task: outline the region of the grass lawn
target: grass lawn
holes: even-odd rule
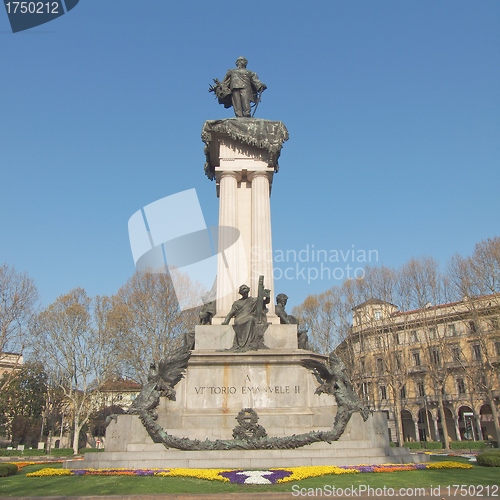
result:
[[[23,468],[17,475],[0,479],[0,497],[29,496],[63,496],[120,495],[200,493],[268,492],[291,491],[294,484],[304,488],[321,488],[327,485],[337,488],[365,485],[375,488],[426,488],[451,485],[499,485],[499,468],[475,466],[470,470],[430,470],[383,473],[367,473],[336,475],[329,475],[281,484],[260,486],[256,485],[241,485],[183,477],[89,476],[41,477],[27,478],[25,474],[46,467],[61,467],[60,463],[52,465],[34,465]],[[467,463],[467,460],[456,457],[432,457],[432,461],[458,461]]]

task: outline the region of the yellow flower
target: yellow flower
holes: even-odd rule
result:
[[[71,470],[67,469],[44,468],[44,469],[26,474],[26,477],[37,477],[58,476],[68,476],[73,475]]]
[[[473,466],[469,464],[466,464],[458,462],[451,462],[446,461],[448,462],[438,462],[430,463],[426,465],[426,469],[473,469]]]
[[[218,474],[224,471],[224,469],[198,469],[178,468],[174,468],[167,472],[161,472],[154,474],[159,476],[182,477],[191,477],[208,480],[215,481],[231,482],[229,479]]]
[[[277,483],[283,483],[287,482],[300,480],[311,477],[317,477],[330,474],[354,474],[359,472],[354,469],[345,469],[334,466],[300,466],[302,467],[281,468],[277,468],[273,470],[285,470],[293,472],[290,476],[277,480]]]

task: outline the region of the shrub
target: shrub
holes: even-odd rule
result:
[[[485,466],[496,467],[500,467],[500,450],[497,449],[493,450],[489,450],[482,453],[477,456],[477,461],[478,465]]]
[[[487,448],[488,444],[486,441],[451,441],[450,444],[450,449],[456,449],[465,450],[469,449],[474,450],[481,450]]]
[[[425,442],[424,445],[426,449],[431,450],[439,449],[443,449],[443,443],[439,441],[435,442]]]
[[[399,444],[396,442],[394,442],[390,441],[390,447],[399,447]]]
[[[72,448],[53,448],[50,452],[51,455],[56,456],[70,456],[74,454],[74,452]]]
[[[5,464],[0,464],[0,477],[5,477],[9,476],[14,475],[18,472],[18,468],[17,465],[10,463],[3,463]]]
[[[404,445],[404,447],[411,449],[421,449],[422,447],[422,443],[420,442],[405,442]]]
[[[79,454],[91,453],[98,452],[103,452],[105,451],[104,448],[96,449],[98,448],[83,448],[79,450]]]
[[[18,456],[22,454],[22,451],[14,450],[12,450],[0,449],[0,456]]]
[[[39,450],[37,449],[25,449],[22,453],[23,456],[42,456],[46,455],[46,453],[44,449]]]

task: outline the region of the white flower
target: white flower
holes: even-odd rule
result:
[[[244,480],[244,484],[272,484],[270,480],[264,476],[272,476],[273,472],[269,471],[265,471],[261,470],[262,471],[243,471],[238,473],[238,475],[243,475],[248,477]]]

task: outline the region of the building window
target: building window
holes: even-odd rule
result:
[[[387,393],[386,386],[380,386],[380,396],[381,400],[387,400]]]
[[[382,358],[377,358],[376,362],[377,366],[377,371],[380,375],[381,374],[384,372],[384,363]]]
[[[379,310],[378,310],[374,312],[375,320],[379,320],[382,319],[382,312]]]
[[[354,320],[356,326],[360,326],[361,324],[361,316],[359,312],[356,312],[354,318],[355,322]]]
[[[405,399],[407,397],[406,392],[406,386],[403,386],[400,390],[400,397],[401,399]]]
[[[421,354],[417,351],[416,351],[412,353],[413,363],[415,367],[421,366],[420,355]]]
[[[395,340],[396,344],[400,345],[401,343],[401,338],[399,333],[396,333],[395,336]]]
[[[459,346],[453,346],[452,349],[452,355],[453,361],[458,362],[461,360],[461,350]]]
[[[419,342],[418,335],[417,331],[416,330],[412,330],[410,333],[410,338],[412,343],[416,343]]]
[[[431,349],[431,361],[434,366],[440,366],[441,362],[439,349],[435,348]]]
[[[469,331],[472,333],[477,333],[477,329],[475,321],[469,321],[468,326],[469,324]]]
[[[466,393],[466,389],[464,379],[462,378],[457,378],[456,380],[458,392],[458,394],[464,394]]]
[[[496,355],[499,356],[500,356],[500,341],[496,341],[495,344]]]
[[[417,393],[419,397],[424,397],[425,395],[425,387],[423,382],[422,381],[418,381],[420,382],[417,382]]]
[[[449,336],[457,336],[456,324],[449,324],[446,329]]]
[[[491,328],[494,330],[498,330],[499,328],[499,321],[498,317],[493,317],[495,318],[491,318],[490,322],[491,324]]]
[[[429,335],[430,339],[435,340],[437,337],[437,329],[434,327],[430,328],[429,329]]]
[[[473,344],[472,347],[473,359],[477,361],[481,361],[482,358],[481,353],[481,348],[480,344]]]

